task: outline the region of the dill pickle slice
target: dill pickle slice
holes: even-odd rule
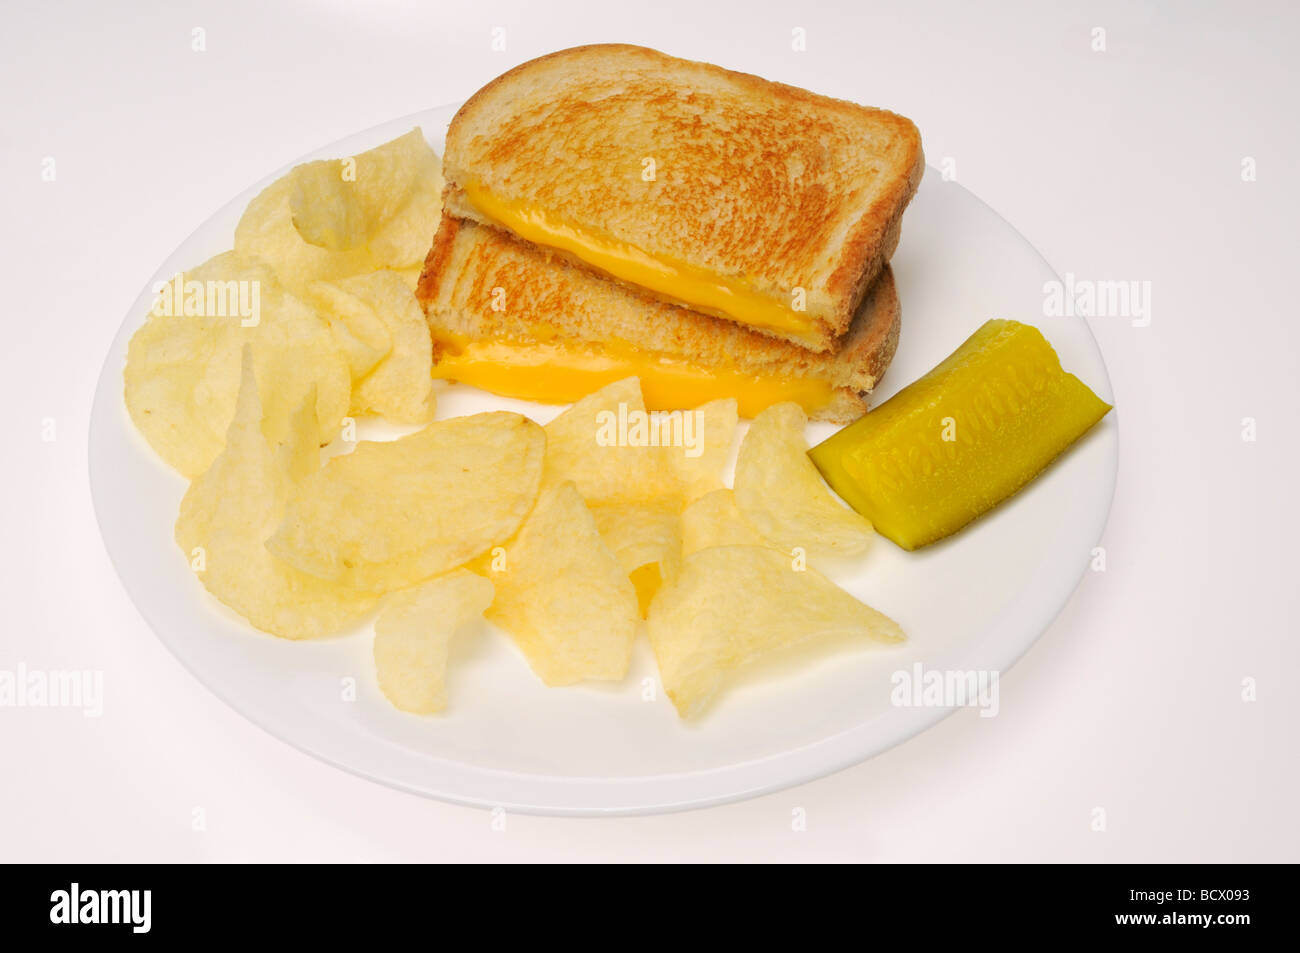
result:
[[[1009,320],[990,320],[980,328],[948,358],[886,402],[809,451],[810,457],[833,489],[875,526],[875,530],[909,551],[951,535],[1022,488],[1112,409],[1072,374],[1065,373],[1053,348],[1036,328]]]

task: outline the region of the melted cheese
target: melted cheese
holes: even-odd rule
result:
[[[636,375],[640,380],[647,410],[689,409],[715,399],[736,397],[740,416],[751,418],[773,403],[796,401],[810,414],[828,405],[835,398],[835,389],[825,381],[807,377],[755,375],[728,368],[704,369],[612,345],[597,353],[545,342],[516,343],[502,340],[456,341],[444,338],[439,341],[442,350],[433,369],[434,378],[458,380],[498,395],[555,404],[571,403],[615,381]]]
[[[758,293],[742,280],[718,276],[698,267],[654,256],[629,244],[579,229],[559,221],[544,210],[524,203],[501,200],[473,182],[463,186],[467,198],[482,215],[529,241],[568,252],[586,263],[628,283],[650,290],[702,312],[771,330],[796,333],[808,330],[812,326],[806,314],[770,297]]]

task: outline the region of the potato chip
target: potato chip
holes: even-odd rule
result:
[[[681,534],[680,516],[670,500],[651,504],[620,504],[589,507],[599,532],[606,543],[628,573],[650,562],[668,565],[672,576],[680,562]]]
[[[337,249],[311,242],[300,233],[294,221],[293,205],[300,204],[296,196],[303,191],[295,170],[268,186],[249,203],[236,227],[234,247],[239,254],[266,260],[286,287],[304,295],[314,281],[331,279],[369,272],[380,267],[365,244],[353,248]]]
[[[439,161],[418,128],[379,147],[347,159],[310,162],[297,167],[272,184],[250,202],[235,230],[235,250],[268,262],[286,288],[303,295],[314,281],[337,279],[387,268],[408,269],[418,266],[427,252],[440,215],[443,182]]]
[[[413,293],[397,272],[380,271],[331,282],[318,282],[311,286],[311,299],[323,313],[342,323],[357,346],[370,348],[365,360],[379,350],[380,341],[388,347],[366,371],[357,375],[358,363],[353,359],[354,387],[351,411],[355,414],[376,413],[395,423],[426,423],[433,415],[435,403],[432,387],[432,338],[423,312]]]
[[[637,377],[631,377],[611,384],[577,402],[546,425],[547,442],[545,486],[552,487],[566,481],[573,481],[582,497],[591,505],[650,502],[679,493],[680,479],[661,446],[649,444],[648,418]]]
[[[667,500],[654,504],[627,504],[592,507],[591,511],[600,534],[634,584],[642,616],[662,580],[675,578],[680,565],[682,545],[681,520],[673,501]]]
[[[723,487],[723,473],[729,460],[739,418],[737,401],[732,397],[708,402],[692,410],[671,413],[669,417],[680,414],[684,424],[682,431],[686,438],[679,443],[666,446],[665,453],[679,481],[684,502],[689,503],[712,491]]]
[[[290,415],[286,434],[274,448],[278,463],[294,485],[298,484],[320,469],[322,440],[315,413],[316,397],[314,390],[309,390],[300,406]]]
[[[303,473],[319,460],[319,438],[311,405],[305,402],[290,418],[292,428],[278,448],[272,446],[263,433],[261,407],[251,347],[245,349],[236,409],[223,449],[208,470],[193,482],[182,501],[174,537],[200,580],[213,596],[263,630],[287,639],[312,638],[337,631],[355,621],[373,606],[375,597],[347,590],[303,573],[272,556],[263,543],[278,524],[293,490],[291,472]]]
[[[352,296],[339,291],[337,283],[317,282],[310,287],[309,298],[329,324],[337,345],[346,359],[354,386],[373,370],[393,350],[393,340],[387,325],[373,309],[358,302]]]
[[[496,587],[496,597],[486,616],[512,636],[536,674],[549,686],[569,685],[585,679],[618,680],[626,675],[638,620],[637,598],[631,580],[598,531],[595,521],[573,483],[566,482],[544,491],[516,538],[505,546],[505,570],[491,575]]]
[[[682,533],[682,556],[686,557],[699,550],[719,546],[742,545],[773,545],[764,540],[744,518],[736,504],[732,490],[724,488],[704,495],[687,506],[681,515]]]
[[[648,617],[649,634],[665,690],[682,717],[691,717],[703,711],[731,671],[800,645],[856,636],[877,643],[897,643],[905,638],[897,623],[854,598],[812,569],[797,570],[790,556],[766,547],[726,546],[700,550],[685,558],[679,578],[663,587],[650,606]]]
[[[423,272],[423,261],[409,268],[393,269],[414,294],[417,289],[419,280]]]
[[[801,548],[812,558],[859,555],[867,549],[873,534],[870,522],[838,501],[828,490],[807,454],[804,430],[808,419],[800,406],[791,402],[769,406],[754,419],[740,447],[734,479],[734,496],[740,511],[761,535],[788,551]]]
[[[382,210],[371,219],[381,223],[371,234],[369,245],[373,256],[385,267],[405,271],[421,269],[429,250],[441,216],[444,181],[440,161],[418,127],[388,144],[358,157],[358,183],[362,190],[361,208]]]
[[[487,579],[466,570],[458,569],[412,588],[399,591],[386,597],[375,623],[374,656],[380,688],[391,703],[400,710],[415,713],[434,713],[446,708],[446,673],[450,641],[455,634],[480,619],[492,600],[494,588]]]
[[[324,440],[333,439],[348,408],[351,387],[348,367],[326,323],[311,307],[284,291],[266,265],[226,252],[161,286],[151,314],[129,343],[124,376],[126,404],[136,426],[165,461],[191,479],[204,472],[221,451],[236,405],[243,345],[249,344],[265,417],[263,425],[269,439],[278,443],[284,436],[289,416],[309,390],[315,387],[317,420]]]
[[[389,442],[362,442],[349,454],[334,457],[298,487],[280,526],[266,543],[273,553],[304,572],[366,591],[388,591],[407,586],[461,565],[514,533],[535,502],[542,473],[545,438],[541,427],[516,413],[493,412],[435,422],[414,434]]]

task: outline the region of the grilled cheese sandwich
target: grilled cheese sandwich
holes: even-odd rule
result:
[[[606,384],[630,376],[639,376],[648,410],[690,408],[720,397],[736,397],[741,415],[751,417],[773,403],[796,401],[814,418],[846,423],[865,411],[865,398],[891,359],[898,340],[899,310],[892,276],[887,267],[865,297],[840,349],[833,355],[819,354],[754,332],[730,322],[641,295],[497,229],[444,215],[416,291],[427,315],[434,342],[434,377],[464,382],[500,395],[557,404],[572,402]]]
[[[902,213],[919,183],[924,163],[917,129],[903,117],[635,46],[599,45],[566,50],[521,65],[488,84],[459,110],[446,136],[444,208],[454,216],[498,227],[638,291],[819,351],[837,350],[867,291],[897,245]]]
[[[752,282],[718,275],[666,256],[655,257],[627,243],[568,224],[539,207],[523,202],[501,201],[480,185],[467,183],[463,186],[466,198],[483,219],[533,243],[566,252],[603,273],[706,314],[733,319],[758,329],[789,334],[806,333],[812,323],[805,313],[755,291]]]

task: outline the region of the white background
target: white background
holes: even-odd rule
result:
[[[1297,406],[1300,342],[1296,301],[1300,89],[1294,64],[1300,17],[1289,3],[1004,5],[749,2],[427,3],[5,3],[0,50],[0,249],[4,441],[0,667],[102,669],[106,712],[96,720],[68,710],[0,708],[0,861],[181,860],[1300,860],[1297,529]],[[1120,408],[1121,463],[1103,573],[1089,573],[1056,623],[1003,681],[999,718],[963,711],[875,760],[806,786],[728,807],[645,819],[573,820],[512,816],[497,833],[487,813],[403,795],[323,765],[262,733],[208,694],[157,642],[121,590],[98,536],[86,479],[86,439],[92,391],[108,345],[130,304],[162,259],[231,195],[309,150],[379,122],[467,96],[511,65],[558,48],[603,40],[641,43],[904,113],[919,124],[930,163],[953,158],[958,179],[1016,226],[1062,275],[1152,282],[1152,324],[1094,319]],[[1242,182],[1242,158],[1256,159],[1258,181]],[[490,50],[492,28],[506,28],[506,51]],[[806,29],[807,51],[791,51],[792,28]],[[56,158],[57,181],[41,181],[44,158]],[[206,30],[206,52],[191,50],[192,28]],[[1257,420],[1257,441],[1242,440],[1244,417]],[[1256,679],[1257,701],[1242,701],[1244,678]],[[1092,51],[1094,27],[1106,30],[1106,51]],[[793,810],[806,812],[807,831],[792,831]],[[1094,808],[1105,809],[1106,831],[1093,831]],[[194,809],[205,812],[206,831],[191,829]]]

